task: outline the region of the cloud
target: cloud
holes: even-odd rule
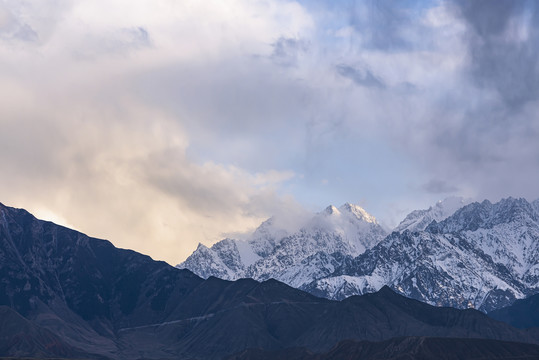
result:
[[[433,179],[423,185],[422,188],[426,191],[430,193],[437,194],[441,194],[454,193],[458,191],[459,190],[456,186],[450,185],[447,182],[443,180],[441,180]]]
[[[275,63],[281,66],[297,66],[298,61],[298,57],[303,54],[308,52],[309,44],[305,41],[300,39],[292,38],[287,38],[281,37],[276,41],[272,44],[273,50],[270,57]]]
[[[7,5],[6,3],[0,4],[0,38],[7,40],[16,40],[28,42],[37,42],[38,36],[35,30],[31,28],[28,24],[23,22],[19,19],[16,16]]]
[[[84,47],[79,47],[75,48],[74,57],[80,60],[93,61],[105,55],[110,56],[125,56],[130,53],[146,48],[150,48],[152,45],[151,37],[147,30],[141,26],[134,26],[126,28],[115,28],[106,30],[102,33],[92,34],[86,34],[83,39]]]
[[[246,1],[162,1],[90,0],[38,2],[3,1],[0,7],[0,166],[4,174],[0,180],[0,201],[33,210],[87,232],[176,264],[188,255],[200,241],[209,244],[227,234],[248,231],[273,214],[291,212],[282,219],[302,219],[303,205],[316,212],[331,203],[365,201],[374,215],[398,223],[403,209],[426,208],[444,193],[492,198],[509,195],[539,197],[535,180],[539,174],[539,135],[536,52],[537,14],[534,2],[473,2],[447,1],[422,2],[354,1],[344,2]],[[35,35],[18,34],[26,25]]]
[[[363,68],[356,68],[348,65],[342,64],[338,64],[336,68],[337,73],[342,76],[350,79],[356,84],[360,86],[370,87],[375,88],[384,88],[385,86],[382,80],[373,74],[369,69]]]
[[[407,37],[407,31],[410,27],[412,20],[406,10],[406,9],[397,5],[391,1],[383,0],[385,1],[368,1],[362,2],[352,1],[349,10],[350,24],[357,33],[361,35],[363,46],[388,51],[394,51],[407,48],[413,45]]]
[[[219,1],[203,5],[197,1],[179,4],[173,1],[160,2],[161,8],[149,7],[146,1],[106,1],[107,12],[102,12],[106,2],[81,1],[73,4],[59,2],[41,18],[39,4],[27,3],[21,8],[16,2],[8,4],[8,9],[15,14],[8,34],[0,40],[0,94],[3,98],[0,121],[0,165],[5,175],[0,181],[0,200],[7,205],[18,206],[96,236],[109,239],[118,246],[134,249],[174,264],[188,256],[200,241],[209,245],[228,233],[253,229],[280,208],[294,206],[294,200],[279,191],[280,185],[296,177],[292,170],[265,166],[257,170],[243,168],[229,162],[202,158],[192,151],[192,141],[217,124],[211,137],[225,135],[219,131],[234,123],[234,119],[216,105],[217,111],[208,116],[200,116],[211,103],[204,100],[198,103],[203,107],[189,111],[211,86],[199,88],[186,86],[185,95],[193,91],[192,103],[181,101],[181,93],[168,93],[167,70],[175,67],[192,69],[200,65],[200,59],[211,59],[213,76],[219,74],[223,63],[242,61],[262,52],[269,57],[276,39],[287,38],[309,24],[300,7],[294,4],[238,1],[223,6]],[[26,24],[35,31],[39,42],[13,46],[13,35],[18,24]],[[151,91],[182,106],[170,108],[144,93],[142,78],[154,81]],[[223,88],[238,82],[236,77],[225,78]],[[249,121],[242,112],[238,120],[249,127]],[[177,81],[200,80],[186,75]],[[230,68],[236,72],[242,69],[240,63]],[[158,73],[164,74],[162,78],[147,78]],[[257,19],[255,15],[264,13],[266,18]]]
[[[487,88],[491,88],[498,92],[501,98],[509,108],[517,108],[530,101],[537,100],[539,93],[539,68],[536,60],[539,54],[539,47],[535,40],[539,34],[539,10],[536,3],[532,1],[522,0],[513,1],[507,0],[493,2],[484,0],[470,1],[455,1],[456,12],[466,21],[469,28],[467,36],[470,58],[470,71],[478,85]]]
[[[507,196],[524,196],[534,200],[539,192],[530,180],[538,176],[539,143],[535,140],[538,134],[537,107],[537,44],[533,41],[537,36],[537,6],[531,1],[502,2],[449,0],[432,2],[348,2],[344,7],[326,4],[317,14],[317,24],[324,24],[326,32],[318,31],[318,41],[311,41],[311,53],[324,54],[325,64],[340,76],[332,81],[325,76],[324,83],[328,90],[324,106],[318,108],[317,129],[328,129],[337,118],[339,125],[333,133],[335,140],[327,142],[325,147],[315,146],[312,152],[317,161],[311,169],[322,168],[320,159],[340,157],[348,166],[358,170],[339,170],[345,179],[352,176],[355,188],[368,191],[383,183],[388,193],[384,195],[378,190],[374,203],[417,203],[420,198],[424,207],[435,201],[444,193],[455,193],[480,199]],[[374,146],[349,149],[344,138],[357,143],[383,143],[390,151],[382,152]],[[364,157],[376,158],[395,172],[386,174],[373,163],[365,164]],[[356,86],[352,88],[340,81],[342,77],[350,79]],[[409,196],[395,189],[408,188]],[[327,173],[320,172],[320,180],[328,177]],[[398,170],[404,159],[407,168]],[[360,190],[348,192],[359,197]],[[374,205],[375,211],[383,207]]]
[[[64,218],[67,223],[92,235],[111,239],[119,246],[132,248],[172,262],[188,253],[197,242],[217,241],[224,232],[253,228],[283,202],[272,186],[294,175],[275,171],[254,175],[241,169],[212,163],[196,164],[186,154],[187,140],[180,126],[167,115],[129,99],[110,99],[110,103],[102,102],[95,103],[71,97],[70,104],[62,103],[61,109],[38,100],[30,111],[15,108],[13,112],[5,115],[10,121],[3,121],[0,142],[3,148],[0,163],[6,174],[2,181],[4,203],[38,210],[38,215],[54,209],[57,218]]]
[[[392,5],[391,10],[379,15],[393,27],[399,29],[406,42],[380,40],[377,47],[362,41],[362,34],[349,33],[354,48],[347,53],[348,63],[358,58],[375,74],[384,80],[386,88],[364,102],[369,97],[359,89],[349,95],[350,101],[355,101],[356,119],[349,115],[345,115],[347,127],[366,129],[365,125],[370,124],[371,136],[390,138],[391,147],[414,159],[425,178],[418,187],[427,196],[458,190],[465,196],[496,198],[509,195],[536,198],[539,194],[529,180],[539,174],[536,160],[539,155],[539,144],[534,139],[537,135],[537,73],[537,44],[533,40],[537,31],[537,7],[533,2],[525,1],[490,2],[486,1],[444,1],[424,8],[414,9]],[[379,7],[369,4],[358,5],[362,11],[349,22],[354,27],[370,27],[372,22],[362,15],[380,11]],[[355,75],[353,70],[341,68],[341,73]],[[424,40],[415,35],[425,33]],[[360,83],[368,76],[359,76]],[[373,26],[382,29],[382,25]],[[405,87],[400,84],[412,84]]]

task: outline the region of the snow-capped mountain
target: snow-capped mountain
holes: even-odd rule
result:
[[[393,231],[401,232],[405,230],[416,231],[422,231],[433,221],[440,222],[448,217],[464,206],[472,203],[471,199],[467,199],[462,197],[451,197],[438,201],[435,205],[423,210],[416,210],[407,215],[405,218]]]
[[[347,203],[338,208],[331,206],[311,217],[297,231],[290,233],[278,226],[274,218],[267,220],[246,240],[225,239],[215,244],[210,248],[200,244],[194,253],[176,267],[186,268],[205,278],[212,276],[230,280],[246,277],[262,280],[273,278],[293,286],[299,287],[332,273],[340,258],[347,256],[355,257],[369,249],[384,238],[388,234],[374,217],[358,206]]]
[[[494,204],[486,200],[481,203],[473,203],[463,207],[441,222],[434,221],[423,231],[410,231],[394,232],[371,249],[356,257],[344,257],[333,273],[301,288],[319,296],[339,299],[352,295],[375,291],[386,285],[410,297],[433,304],[462,308],[472,307],[487,311],[509,305],[516,299],[539,292],[539,214],[536,207],[537,201],[531,204],[523,199],[508,198]]]
[[[346,204],[337,209],[331,206],[311,218],[299,231],[289,234],[275,227],[272,219],[263,223],[247,241],[226,239],[209,248],[201,245],[179,268],[187,268],[204,277],[213,276],[229,279],[248,277],[260,280],[274,278],[319,296],[335,299],[377,291],[386,285],[407,296],[432,304],[461,308],[472,307],[487,311],[509,305],[515,300],[539,291],[539,200],[530,203],[523,199],[508,198],[494,204],[487,201],[471,203],[461,198],[449,198],[426,210],[414,211],[405,218],[392,234],[384,238],[385,232],[373,217],[357,206]]]

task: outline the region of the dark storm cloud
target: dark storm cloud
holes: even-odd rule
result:
[[[460,73],[462,80],[439,101],[431,115],[433,120],[426,121],[427,142],[420,147],[435,178],[444,179],[444,183],[429,182],[422,188],[428,192],[450,189],[454,187],[471,189],[479,197],[495,198],[503,196],[523,196],[534,198],[538,194],[536,186],[528,179],[537,178],[539,171],[536,160],[539,156],[537,105],[539,97],[539,68],[537,60],[539,53],[539,24],[538,7],[534,1],[472,1],[457,0],[449,2],[456,21],[462,20],[465,28],[462,38],[466,53]]]
[[[516,109],[530,101],[537,100],[539,93],[539,68],[537,60],[539,53],[539,6],[535,1],[521,0],[499,0],[495,1],[483,0],[470,1],[462,0],[455,0],[457,13],[464,19],[469,28],[467,39],[471,58],[470,69],[471,74],[479,86],[493,89],[498,92],[508,107]]]
[[[353,67],[349,65],[344,64],[340,64],[335,67],[338,74],[353,81],[356,84],[360,86],[375,88],[385,88],[385,85],[382,79],[373,74],[368,68],[364,67]]]
[[[539,95],[539,4],[533,1],[475,1],[452,0],[439,3],[440,7],[429,9],[421,19],[435,25],[424,36],[436,40],[427,42],[415,36],[420,28],[404,16],[397,6],[387,11],[382,11],[386,2],[382,2],[380,9],[371,5],[368,13],[373,16],[372,21],[357,15],[365,27],[362,34],[352,22],[359,36],[366,34],[369,47],[385,53],[388,64],[401,65],[392,61],[398,57],[401,62],[405,54],[416,61],[435,54],[436,61],[423,63],[423,68],[418,71],[410,61],[404,71],[416,71],[416,78],[405,79],[414,83],[416,91],[395,93],[396,87],[387,87],[379,94],[384,110],[381,115],[385,129],[391,133],[396,147],[422,161],[428,181],[417,187],[427,194],[462,192],[481,198],[495,199],[504,196],[524,196],[532,199],[537,197],[539,191],[531,179],[537,179],[539,172],[538,162],[539,156],[539,125],[537,108]],[[375,22],[384,38],[378,39],[371,34],[368,27]],[[376,71],[384,76],[386,83],[393,83],[384,68],[376,66]],[[353,71],[345,71],[342,67],[338,73],[352,78]],[[447,59],[453,65],[446,67],[442,65]],[[426,78],[438,79],[431,84]],[[399,36],[404,36],[406,41],[399,41]]]

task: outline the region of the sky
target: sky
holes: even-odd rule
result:
[[[307,213],[348,202],[360,205],[391,229],[410,211],[427,207],[451,195],[496,201],[506,196],[539,198],[539,4],[531,0],[332,1],[240,0],[50,0],[44,1],[0,0],[0,203],[26,209],[38,217],[80,230],[91,236],[109,239],[118,247],[133,249],[174,265],[184,260],[200,242],[209,245],[227,236],[243,236],[271,216],[278,214],[292,222]]]

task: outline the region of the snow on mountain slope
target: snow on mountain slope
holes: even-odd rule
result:
[[[433,221],[439,222],[445,219],[454,213],[459,209],[468,204],[471,203],[471,199],[466,199],[462,197],[449,197],[436,203],[435,205],[423,210],[415,210],[406,216],[405,218],[393,231],[401,232],[405,230],[416,231],[422,231]]]
[[[460,198],[449,198],[426,210],[414,211],[388,237],[373,217],[357,206],[346,204],[338,208],[331,206],[311,218],[297,231],[290,233],[276,227],[272,218],[262,224],[247,241],[225,239],[210,248],[200,246],[180,267],[185,267],[204,277],[213,276],[229,279],[251,277],[260,280],[274,278],[319,296],[335,299],[376,291],[386,284],[407,296],[432,304],[461,308],[472,307],[487,311],[511,304],[515,300],[539,291],[539,200],[530,203],[523,199],[508,198],[493,204],[488,201],[464,205],[467,201]]]
[[[539,213],[534,206],[523,199],[507,198],[493,205],[487,200],[480,204],[475,203],[458,211],[450,218],[438,224],[433,224],[431,231],[443,233],[459,233],[478,249],[490,257],[494,263],[499,264],[507,268],[510,273],[522,279],[531,286],[539,286]]]
[[[525,200],[509,198],[494,204],[486,201],[465,206],[440,223],[433,222],[424,231],[414,232],[408,230],[394,232],[371,249],[355,258],[344,258],[332,274],[301,287],[315,295],[339,299],[352,295],[376,291],[385,284],[410,297],[436,305],[452,306],[460,308],[473,307],[486,311],[508,305],[517,299],[539,291],[539,215],[533,206]]]
[[[205,278],[214,276],[230,280],[246,277],[262,280],[273,278],[287,283],[292,286],[299,287],[331,273],[339,262],[331,254],[338,258],[345,256],[357,256],[383,239],[387,234],[374,217],[358,206],[346,203],[340,207],[329,206],[323,211],[314,215],[297,231],[290,234],[277,226],[273,217],[267,220],[246,240],[225,239],[215,244],[210,248],[200,244],[195,252],[177,267],[186,268]]]
[[[539,214],[539,199],[536,200],[531,203],[531,204],[537,214]]]
[[[235,278],[235,273],[243,270],[243,265],[241,262],[239,253],[235,241],[230,239],[224,239],[210,248],[200,243],[197,248],[185,262],[186,266],[177,266],[181,268],[187,268],[203,278],[207,278],[213,276],[223,279],[231,279]]]

